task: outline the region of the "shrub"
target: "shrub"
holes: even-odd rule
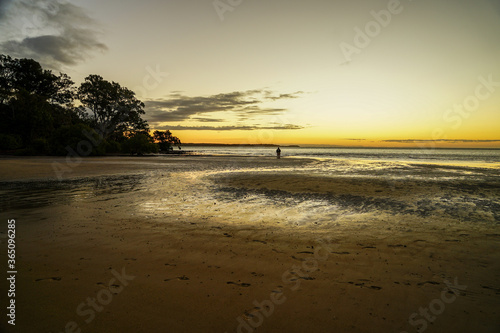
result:
[[[127,153],[141,155],[147,153],[158,153],[158,145],[152,142],[152,138],[146,134],[142,133],[139,133],[127,139],[122,145],[122,152]]]
[[[21,148],[21,139],[17,136],[10,135],[6,134],[0,134],[0,150],[13,150]]]

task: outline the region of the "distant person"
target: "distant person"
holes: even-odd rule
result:
[[[282,150],[278,147],[276,151],[277,157],[277,159],[280,159],[281,151]]]

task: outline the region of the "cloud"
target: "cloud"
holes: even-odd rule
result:
[[[264,90],[265,96],[266,98],[275,101],[273,100],[285,99],[289,99],[298,98],[300,94],[301,94],[305,93],[302,91],[298,91],[294,93],[283,94],[275,95],[273,97],[273,92],[268,90],[266,90],[265,92]]]
[[[190,119],[199,122],[213,123],[218,122],[224,122],[226,121],[222,119],[212,118],[195,117]]]
[[[298,92],[285,94],[274,94],[267,90],[248,90],[205,96],[191,97],[183,95],[177,92],[170,94],[168,98],[162,99],[152,100],[145,102],[148,121],[157,123],[168,122],[180,122],[188,120],[196,120],[207,122],[211,121],[206,116],[211,113],[220,112],[226,112],[231,113],[237,116],[239,120],[247,120],[251,117],[260,116],[274,116],[284,114],[288,109],[280,108],[265,108],[260,105],[269,100],[275,101],[285,99],[298,98],[302,92]],[[202,120],[199,120],[201,115],[203,115]]]
[[[83,8],[65,1],[49,0],[42,1],[28,0],[19,0],[0,7],[0,15],[7,18],[0,23],[0,29],[4,32],[0,42],[0,52],[9,54],[14,57],[21,57],[32,58],[38,61],[45,67],[59,69],[63,66],[74,65],[88,59],[93,53],[107,51],[106,45],[99,41],[100,33],[96,30],[97,22],[90,17]]]
[[[6,15],[7,10],[9,5],[14,1],[12,0],[0,0],[0,19],[3,19]]]
[[[175,126],[161,126],[155,127],[155,130],[200,130],[221,131],[244,130],[294,130],[303,129],[304,127],[297,125],[289,124],[284,125],[268,126],[208,126],[183,126],[179,125]]]

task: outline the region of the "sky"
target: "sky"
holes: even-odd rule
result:
[[[132,90],[145,104],[145,118],[153,129],[170,130],[184,142],[205,143],[329,145],[337,146],[446,147],[500,147],[500,0],[309,0],[141,0],[0,0],[0,53],[36,59],[46,68],[67,73],[79,85],[89,74],[98,74]]]

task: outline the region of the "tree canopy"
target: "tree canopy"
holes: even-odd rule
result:
[[[160,131],[156,130],[153,134],[153,136],[154,140],[158,143],[159,149],[159,150],[164,152],[168,152],[172,149],[172,145],[180,145],[181,143],[180,139],[172,135],[170,131],[169,130],[165,131]]]
[[[67,75],[62,73],[58,76],[54,75],[50,70],[44,70],[39,63],[32,59],[14,59],[9,56],[4,55],[0,55],[0,102],[5,103],[14,98],[21,92],[25,92],[36,95],[50,103],[56,103],[62,105],[72,103],[74,96],[74,83]]]
[[[144,108],[144,104],[136,98],[134,92],[124,87],[121,87],[118,83],[106,81],[100,75],[89,75],[78,89],[77,96],[83,105],[92,112],[92,124],[96,127],[106,130],[106,136],[112,133],[126,134],[133,133],[140,131],[146,131],[149,129],[147,123],[140,117],[145,113]]]
[[[168,131],[163,132],[155,131],[154,138],[149,132],[149,126],[143,118],[145,104],[136,98],[134,92],[116,82],[106,80],[98,75],[89,75],[79,87],[75,87],[74,82],[64,73],[55,74],[51,71],[43,69],[39,63],[32,59],[18,59],[5,55],[0,55],[0,130],[0,153],[6,153],[32,155],[64,155],[71,151],[75,151],[85,143],[91,149],[84,154],[91,155],[110,153],[133,153],[140,154],[161,151],[168,152],[172,144],[180,144],[180,140]]]

